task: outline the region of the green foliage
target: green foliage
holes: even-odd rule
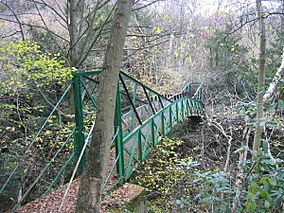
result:
[[[209,208],[213,212],[232,212],[232,208],[236,212],[257,212],[261,213],[270,212],[277,213],[283,212],[284,173],[282,160],[271,158],[270,150],[275,156],[282,157],[283,144],[277,133],[275,138],[272,137],[263,141],[262,149],[258,154],[258,158],[252,164],[250,160],[245,161],[244,174],[238,178],[242,178],[242,184],[235,186],[236,174],[233,169],[229,172],[220,171],[218,168],[210,171],[200,170],[199,164],[191,159],[184,159],[183,154],[186,143],[167,139],[162,143],[153,155],[151,160],[148,160],[138,173],[144,174],[137,177],[138,183],[148,188],[149,192],[151,212],[189,212],[189,209],[201,209],[201,212],[206,212]],[[264,126],[276,132],[283,127],[283,123],[276,110],[275,105],[273,105],[274,111],[269,112],[274,114],[274,119],[265,119]],[[253,119],[254,105],[243,105],[239,113],[249,117],[247,123],[253,128]],[[248,151],[248,160],[253,152],[247,147],[243,147],[237,150],[241,151],[241,149]]]
[[[254,94],[255,85],[257,81],[257,70],[255,65],[256,61],[249,57],[249,49],[242,43],[242,38],[240,34],[229,34],[226,32],[230,32],[231,28],[228,24],[224,30],[215,30],[209,39],[207,43],[207,47],[210,51],[209,56],[209,62],[210,66],[213,71],[214,80],[218,80],[218,85],[222,85],[222,88],[226,88],[233,93],[237,93],[238,96],[243,95],[244,92],[248,92]]]
[[[195,185],[197,193],[194,197],[184,198],[177,201],[179,205],[188,206],[198,204],[207,206],[206,209],[212,208],[214,212],[230,212],[235,201],[236,194],[239,194],[240,201],[238,205],[235,206],[235,212],[256,212],[260,213],[273,212],[283,212],[284,196],[284,170],[282,165],[284,161],[277,159],[271,159],[262,151],[260,151],[253,172],[251,173],[249,165],[252,166],[251,164],[247,164],[247,187],[240,189],[235,189],[233,182],[233,177],[231,174],[220,171],[216,172],[212,171],[206,172],[195,172],[193,182]]]
[[[75,69],[64,67],[64,61],[59,59],[59,55],[53,55],[41,53],[39,46],[28,41],[24,41],[22,42],[14,43],[2,42],[0,48],[0,62],[2,67],[0,87],[0,97],[1,105],[0,109],[3,114],[2,118],[0,121],[2,125],[1,133],[11,140],[18,138],[19,134],[23,134],[23,128],[25,132],[24,136],[28,138],[28,132],[38,128],[37,125],[43,121],[40,115],[45,114],[50,110],[45,105],[52,105],[51,107],[57,102],[57,98],[60,94],[62,89],[64,89],[64,82],[69,81]]]
[[[266,70],[266,76],[269,80],[268,82],[269,84],[271,80],[274,76],[278,67],[280,67],[281,61],[282,58],[280,57],[283,53],[284,36],[284,32],[279,32],[274,34],[275,39],[271,41],[271,45],[268,47],[267,51]]]
[[[0,158],[1,167],[0,172],[0,182],[1,188],[17,164],[17,162],[23,161],[7,187],[0,196],[1,202],[0,209],[9,207],[17,201],[17,197],[21,190],[25,191],[31,182],[34,181],[38,174],[61,146],[71,132],[74,126],[73,117],[69,110],[70,106],[69,101],[63,103],[64,109],[57,111],[48,121],[47,126],[39,137],[35,141],[29,152],[25,151],[33,139],[43,123],[65,89],[66,83],[70,80],[75,69],[71,68],[65,67],[65,62],[61,59],[59,54],[47,54],[42,52],[39,45],[28,41],[14,43],[4,42],[0,43],[0,62],[1,66],[0,83]],[[47,184],[54,176],[59,168],[69,155],[72,147],[71,142],[62,151],[60,156],[52,163],[53,167],[49,168],[44,176],[46,182],[42,181],[30,197],[31,200],[40,195],[46,188]]]
[[[282,151],[283,149],[283,144],[281,138],[281,131],[283,128],[283,117],[281,112],[283,109],[283,100],[281,99],[273,103],[266,104],[265,109],[265,117],[260,123],[262,127],[265,127],[266,134],[271,131],[275,133],[262,140],[262,149],[256,153],[256,160],[252,163],[248,161],[245,168],[248,173],[247,176],[247,189],[243,194],[243,200],[245,204],[243,206],[245,212],[283,212],[284,198],[284,164]],[[240,106],[240,114],[245,116],[246,120],[251,127],[253,127],[255,123],[253,111],[255,111],[255,104],[248,104]],[[275,159],[271,156],[276,156],[279,158]]]
[[[257,57],[251,56],[252,52],[246,42],[246,38],[242,38],[241,32],[237,32],[233,34],[227,34],[232,31],[232,30],[230,25],[226,25],[224,30],[214,30],[214,32],[207,41],[207,47],[209,50],[209,64],[214,73],[214,78],[218,79],[218,84],[227,87],[231,93],[237,93],[237,95],[241,97],[246,96],[254,97],[256,95],[257,75],[257,67],[259,62]],[[271,81],[280,65],[281,61],[282,49],[284,42],[283,32],[270,32],[273,39],[268,41],[266,53],[266,64],[265,68],[266,86],[267,87]],[[282,84],[280,84],[278,90],[283,97],[284,88]]]
[[[234,191],[231,185],[231,179],[230,175],[226,173],[221,171],[219,172],[214,172],[209,171],[211,172],[197,172],[194,174],[195,178],[193,182],[194,183],[199,187],[198,194],[194,197],[193,201],[196,202],[205,204],[210,206],[214,206],[215,211],[218,212],[230,212],[230,201],[232,200],[232,196]]]
[[[0,55],[1,55],[0,62],[3,66],[4,81],[1,82],[1,86],[11,89],[13,88],[20,89],[27,87],[27,84],[32,83],[38,87],[47,86],[55,82],[62,83],[72,78],[72,73],[76,70],[73,68],[64,67],[65,61],[60,59],[60,54],[46,54],[40,51],[40,46],[36,44],[32,43],[28,41],[24,41],[16,43],[1,42]]]
[[[278,159],[272,159],[267,156],[263,150],[258,153],[258,158],[256,162],[256,166],[252,174],[248,176],[248,185],[247,200],[245,204],[245,207],[248,212],[283,212],[284,198],[284,174],[283,161]]]
[[[235,36],[234,35],[228,36],[225,32],[217,30],[215,30],[213,34],[209,39],[207,43],[207,48],[209,48],[211,52],[209,56],[209,61],[211,62],[211,66],[220,68],[224,71],[229,70],[231,70],[235,68],[238,69],[245,65],[244,64],[240,64],[239,62],[246,59],[246,55],[248,51],[246,47],[237,43],[240,41],[241,37]]]

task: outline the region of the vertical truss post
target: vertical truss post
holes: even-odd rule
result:
[[[179,101],[177,101],[176,104],[176,121],[178,124],[179,120],[179,106],[178,108],[179,104]]]
[[[119,82],[118,84],[116,100],[115,120],[114,123],[115,131],[119,131],[118,132],[115,142],[116,156],[118,157],[117,166],[117,172],[119,175],[119,182],[122,186],[123,183],[125,183],[125,177],[124,158],[124,152],[123,141],[122,122],[121,101],[120,89],[119,88]]]
[[[135,114],[134,109],[130,108],[131,114],[131,119],[130,123],[131,121],[130,128],[133,129],[135,128],[135,120],[134,118]],[[133,94],[132,97],[133,95],[132,101],[134,104],[135,105],[136,100],[136,96],[137,84],[135,83]]]
[[[184,106],[185,116],[183,117],[187,117],[189,113],[187,112],[189,112],[189,108],[188,103],[189,99],[187,97],[184,104],[186,105]]]
[[[162,132],[163,136],[167,135],[166,134],[166,129],[164,117],[164,111],[162,111],[161,114],[161,118]]]
[[[155,147],[156,143],[156,137],[154,123],[154,117],[151,121],[151,125],[152,139],[152,146]],[[158,137],[158,134],[157,135]]]
[[[73,86],[74,92],[74,101],[75,115],[75,119],[76,125],[74,135],[74,158],[75,162],[77,162],[84,145],[85,139],[83,131],[84,131],[84,123],[83,110],[82,97],[80,84],[81,78],[79,75],[74,74]],[[79,174],[82,173],[86,159],[86,155],[84,154],[79,165],[78,172]]]
[[[193,99],[191,98],[189,102],[190,116],[193,116],[194,111],[193,110]]]
[[[170,106],[169,108],[169,112],[170,124],[171,129],[173,127],[173,123],[172,112],[172,106]]]
[[[139,157],[140,163],[141,163],[143,159],[142,144],[142,136],[141,129],[140,129],[137,134],[137,141],[138,139],[137,144],[138,142]],[[145,143],[147,143],[146,139],[145,138]]]
[[[185,116],[184,103],[184,99],[182,99],[181,102],[181,112],[182,112],[181,116],[182,114],[181,119],[183,119],[185,118]]]

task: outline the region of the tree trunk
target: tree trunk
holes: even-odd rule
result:
[[[281,23],[281,27],[280,27],[282,34],[284,31],[284,15],[281,15],[280,17]],[[284,13],[284,0],[281,0],[281,13]]]
[[[83,0],[69,0],[67,1],[67,5],[69,12],[70,19],[70,23],[68,26],[70,34],[70,44],[69,42],[70,48],[69,57],[68,57],[70,65],[74,67],[79,68],[79,64],[80,54],[82,51],[79,47],[78,42],[79,44],[80,35],[82,32],[82,23],[83,15],[85,7],[85,1]]]
[[[277,71],[272,81],[269,86],[264,95],[264,103],[266,103],[270,101],[275,93],[277,89],[277,87],[284,73],[284,58],[282,58],[282,61],[280,66]],[[283,51],[282,57],[283,57],[284,53],[284,48]]]
[[[265,67],[266,47],[266,35],[264,17],[264,12],[262,6],[261,0],[256,0],[256,11],[258,19],[259,25],[260,44],[259,55],[258,76],[257,103],[256,128],[254,138],[253,146],[253,150],[256,151],[258,150],[261,144],[261,140],[263,131],[263,128],[261,124],[264,118],[263,104],[264,86]]]
[[[113,126],[115,110],[116,95],[123,50],[126,37],[127,28],[132,8],[133,2],[132,0],[118,0],[113,20],[113,24],[109,41],[105,56],[103,68],[100,78],[98,101],[98,107],[95,126],[93,133],[93,140],[90,146],[87,163],[84,173],[81,179],[81,181],[76,209],[76,212],[92,212],[96,213],[100,212],[101,200],[101,193],[103,184],[108,166],[112,136],[114,131]]]

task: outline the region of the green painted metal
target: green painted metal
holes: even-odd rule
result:
[[[81,77],[80,76],[82,77],[83,76],[95,76],[100,74],[101,73],[101,69],[97,69],[94,71],[81,72],[77,72],[76,71],[75,76]]]
[[[84,136],[84,125],[83,106],[82,102],[81,85],[81,75],[75,74],[74,75],[73,83],[74,95],[75,119],[76,125],[74,135],[74,162],[77,162],[84,144],[85,137]],[[81,174],[83,170],[86,159],[86,155],[84,153],[84,155],[79,166],[78,173]]]
[[[151,123],[151,127],[152,137],[151,143],[152,141],[152,146],[155,147],[156,145],[156,139],[157,137],[155,133],[155,123],[154,118]]]
[[[115,141],[116,155],[118,159],[117,162],[117,173],[118,173],[120,178],[119,181],[122,184],[125,180],[124,160],[123,153],[123,138],[122,123],[121,100],[121,95],[119,91],[119,81],[118,84],[117,94],[116,101],[116,112],[114,126],[117,127],[118,134]]]
[[[71,82],[66,89],[60,98],[57,103],[52,110],[42,125],[39,130],[33,138],[31,142],[28,146],[19,162],[16,163],[16,165],[3,185],[0,190],[0,194],[4,191],[8,184],[12,179],[15,175],[16,171],[21,167],[25,160],[26,156],[26,155],[30,150],[36,141],[42,133],[45,128],[47,127],[49,119],[53,116],[56,110],[58,110],[59,106],[63,101],[67,95],[70,90],[72,86],[72,82]]]
[[[92,94],[91,92],[82,81],[80,78],[80,81],[80,82],[86,92],[88,96],[91,100],[92,103],[95,108],[97,108],[97,104],[96,99]],[[79,78],[81,77],[77,77]]]
[[[138,130],[137,137],[138,142],[136,143],[138,143],[139,157],[140,162],[142,162],[143,158],[143,154],[141,140],[142,135],[141,130]]]
[[[144,85],[144,86],[146,89],[147,90],[153,93],[159,97],[162,97],[160,98],[165,99],[169,101],[170,102],[172,102],[172,100],[168,98],[167,98],[164,96],[160,94],[148,87],[129,75],[124,72],[121,72],[121,75],[124,76],[129,79],[132,80],[132,81],[137,83],[141,85]]]
[[[74,152],[73,152],[66,162],[63,165],[57,173],[55,177],[49,185],[47,189],[44,193],[43,195],[47,194],[48,193],[52,190],[52,188],[56,183],[59,179],[60,175],[62,175],[66,169],[66,167],[70,165],[73,160],[74,156]]]
[[[187,103],[191,101],[195,102],[196,100],[189,98],[184,98],[176,101],[167,106],[163,109],[152,116],[145,122],[136,129],[130,134],[124,138],[124,143],[128,143],[130,140],[135,141],[135,142],[132,147],[131,154],[130,158],[129,156],[127,167],[126,170],[128,171],[126,175],[127,175],[126,178],[129,178],[132,174],[135,169],[138,165],[138,162],[132,162],[133,158],[133,155],[135,155],[135,149],[136,143],[140,143],[140,140],[136,141],[135,140],[135,136],[136,138],[138,132],[139,136],[142,130],[142,129],[148,126],[152,128],[152,132],[154,132],[153,128],[154,120],[158,117],[162,120],[164,114],[172,112],[175,113],[179,113],[179,111],[173,109],[179,109],[183,108],[184,110],[187,105]],[[185,111],[183,112],[186,116],[190,116],[191,115],[190,111]],[[151,152],[148,150],[143,153],[144,158]],[[201,115],[203,111],[199,110],[198,109],[197,114],[197,115]],[[168,122],[172,125],[175,125],[169,120],[165,121]],[[165,131],[165,135],[167,134],[169,130]],[[183,107],[178,107],[178,105],[183,105]],[[178,115],[176,114],[172,116],[176,117]],[[177,124],[178,122],[174,123]],[[154,138],[158,139],[157,137]],[[154,143],[157,144],[157,142]],[[182,120],[181,118],[180,121]]]
[[[107,185],[111,177],[111,176],[115,169],[115,167],[117,164],[119,160],[120,156],[117,156],[111,169],[104,183],[102,188],[102,192],[105,191]],[[121,184],[120,181],[119,183]]]
[[[166,128],[165,123],[164,112],[162,112],[161,115],[161,120],[162,130],[162,134],[165,135],[166,133]]]
[[[116,171],[119,178],[118,180],[121,185],[132,175],[135,170],[157,145],[161,139],[169,133],[174,126],[183,120],[188,116],[202,116],[204,112],[204,106],[203,102],[205,98],[204,89],[204,85],[200,83],[187,84],[180,92],[174,95],[171,99],[160,94],[123,72],[121,72],[117,90],[114,126],[115,131],[113,139],[116,155],[115,159],[103,187],[105,189],[111,177]],[[47,188],[47,193],[51,190],[67,167],[73,162],[77,162],[85,142],[85,135],[89,127],[85,123],[88,117],[89,113],[96,113],[96,94],[93,94],[96,88],[92,85],[97,83],[101,71],[97,70],[95,71],[75,73],[72,81],[74,98],[75,120],[76,124],[74,132],[70,135],[71,139],[73,133],[74,147],[71,157],[67,156],[67,161],[55,175],[55,177]],[[51,116],[67,94],[71,86],[69,86],[51,113]],[[79,167],[80,174],[83,170],[86,159],[85,153]],[[52,164],[48,164],[36,180],[37,183],[47,169]],[[40,130],[36,137],[42,132],[47,122],[46,120],[43,126]],[[0,191],[3,190],[11,178],[10,176]],[[88,110],[89,106],[94,107]],[[92,103],[88,106],[89,101]],[[55,154],[54,158],[59,155]]]
[[[135,124],[135,112],[133,108],[131,108],[131,123],[130,128],[133,128]],[[132,92],[132,102],[135,106],[137,102],[136,103],[136,99],[137,93],[136,95],[137,86],[135,83],[134,90]]]
[[[116,113],[114,125],[118,130],[118,135],[115,140],[116,158],[116,166],[120,184],[123,184],[131,175],[137,166],[141,163],[164,136],[178,123],[188,116],[201,116],[203,113],[203,108],[204,106],[202,102],[204,97],[202,84],[198,83],[189,84],[184,87],[181,92],[176,94],[170,99],[160,94],[123,72],[120,72],[120,80],[118,83],[118,88],[116,104]],[[100,71],[93,71],[95,72],[80,73],[74,77],[74,82],[77,82],[75,77],[82,78],[80,77],[99,75]],[[122,99],[122,94],[124,100],[128,100],[130,106],[125,108],[125,104]],[[89,97],[93,100],[86,86],[81,82]],[[137,94],[139,85],[144,94]],[[122,105],[125,109],[129,108],[129,112],[122,112]],[[81,131],[81,123],[75,126]],[[80,110],[78,122],[83,121],[80,117]],[[75,140],[82,140],[82,138],[75,138]],[[82,107],[81,103],[77,100],[78,104]],[[120,91],[120,83],[122,87]]]

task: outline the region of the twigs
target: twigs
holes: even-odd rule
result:
[[[7,7],[12,13],[14,16],[16,20],[15,24],[16,23],[19,25],[20,31],[22,38],[22,40],[25,40],[24,32],[23,27],[23,25],[18,16],[15,12],[8,4],[4,2],[0,2],[1,3]]]
[[[243,136],[242,145],[241,149],[239,152],[239,156],[238,171],[236,175],[236,180],[235,185],[236,193],[233,201],[232,208],[233,211],[239,206],[240,200],[241,191],[243,182],[244,182],[244,163],[246,162],[247,156],[248,145],[249,137],[251,132],[251,128],[245,128]]]
[[[231,126],[229,129],[230,129],[230,134],[229,134],[226,132],[221,124],[215,121],[211,120],[209,122],[209,126],[211,125],[213,126],[223,134],[223,136],[227,138],[228,140],[227,142],[228,144],[226,157],[226,161],[224,167],[224,171],[227,172],[228,170],[229,163],[230,159],[231,149],[231,142],[233,139],[232,135],[233,135]]]
[[[230,127],[230,134],[231,134],[229,137],[227,134],[228,142],[228,146],[227,151],[226,162],[224,168],[225,173],[228,169],[230,159],[231,147],[231,142],[233,138],[232,139],[232,130]]]

